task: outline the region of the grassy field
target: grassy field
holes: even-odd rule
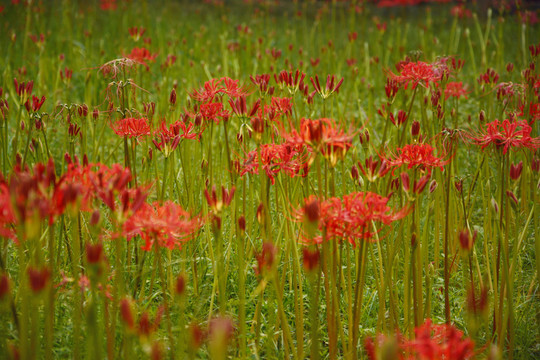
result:
[[[540,357],[540,231],[540,29],[537,14],[513,1],[499,1],[493,9],[482,9],[474,2],[442,1],[129,1],[125,0],[69,1],[3,0],[0,9],[0,358],[43,359],[171,359],[534,359]]]

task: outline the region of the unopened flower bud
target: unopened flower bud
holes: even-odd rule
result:
[[[518,180],[521,174],[523,167],[523,163],[521,160],[517,165],[511,164],[510,169],[510,175],[511,179],[516,180]]]
[[[417,120],[413,121],[413,122],[411,126],[411,134],[413,138],[418,136],[418,135],[420,131],[420,124]]]

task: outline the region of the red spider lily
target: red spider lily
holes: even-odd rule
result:
[[[156,202],[153,205],[145,204],[124,223],[123,233],[129,241],[138,234],[146,242],[142,249],[146,251],[150,251],[155,243],[160,246],[170,249],[176,248],[181,249],[182,244],[192,237],[195,232],[200,228],[202,224],[199,217],[193,217],[180,206],[170,201],[167,201],[161,205]]]
[[[493,143],[498,148],[503,148],[503,154],[506,154],[509,148],[517,149],[526,148],[533,150],[540,148],[540,137],[532,138],[531,135],[532,129],[526,120],[518,120],[510,121],[508,118],[503,121],[495,120],[492,122],[485,124],[485,128],[476,134],[467,134],[473,143],[481,146],[481,149],[484,149]]]
[[[200,106],[200,113],[203,117],[205,121],[213,121],[218,124],[221,120],[219,119],[229,119],[230,115],[229,111],[223,109],[223,104],[219,102],[208,102],[210,103],[205,103]]]
[[[256,260],[258,265],[255,267],[255,271],[256,275],[262,275],[265,271],[269,271],[274,265],[277,253],[277,249],[274,244],[268,242],[263,243],[261,252],[255,255]]]
[[[387,339],[383,334],[378,334],[375,343],[372,338],[367,338],[365,344],[366,351],[370,360],[379,359],[383,351],[388,358],[403,360],[424,359],[466,360],[474,358],[475,354],[474,349],[474,343],[471,339],[464,337],[464,333],[449,324],[433,325],[430,319],[427,319],[424,324],[415,329],[415,340],[410,340],[406,339],[398,332],[395,340]]]
[[[15,232],[13,228],[16,222],[16,218],[12,206],[11,201],[11,197],[9,192],[8,185],[2,180],[0,183],[0,237],[15,239]]]
[[[393,172],[399,167],[406,164],[408,169],[415,167],[418,167],[423,170],[428,168],[429,172],[433,167],[439,167],[442,171],[443,166],[447,164],[450,160],[444,160],[445,155],[438,157],[434,156],[434,148],[430,145],[426,143],[417,143],[413,144],[408,144],[396,150],[396,154],[386,159],[387,162],[390,167],[394,167]]]
[[[374,160],[372,156],[365,159],[365,167],[358,161],[358,166],[363,174],[368,180],[368,181],[373,182],[378,179],[382,177],[388,173],[390,169],[386,160],[382,158],[380,161]]]
[[[260,92],[263,94],[269,93],[273,93],[273,87],[269,86],[270,79],[270,75],[268,74],[263,74],[259,75],[255,75],[257,76],[250,75],[250,79],[252,83],[258,87]]]
[[[318,266],[320,261],[320,253],[318,249],[311,250],[307,247],[303,247],[303,265],[306,270],[306,271],[311,272],[315,270]]]
[[[335,92],[339,94],[339,90],[345,78],[343,78],[336,83],[336,75],[327,75],[326,85],[324,89],[321,87],[318,76],[317,74],[314,79],[312,76],[310,79],[317,93],[324,99],[328,98],[328,97]]]
[[[40,100],[40,98],[33,95],[32,97],[32,101],[31,103],[29,98],[25,103],[25,106],[28,112],[32,112],[31,111],[35,112],[39,111],[43,104],[46,98],[43,95]]]
[[[229,206],[233,198],[236,188],[233,186],[229,192],[223,185],[221,189],[222,195],[221,199],[217,198],[216,188],[214,184],[210,193],[206,188],[204,192],[208,204],[214,213],[220,213],[223,207]]]
[[[1,273],[0,276],[0,301],[1,301],[9,294],[10,288],[10,280],[8,275],[4,273]]]
[[[145,186],[132,189],[128,189],[127,187],[132,178],[130,169],[122,166],[118,164],[114,164],[110,167],[100,164],[90,164],[85,166],[81,166],[77,163],[68,162],[68,170],[62,179],[62,184],[73,184],[78,186],[79,192],[78,200],[80,205],[80,209],[84,211],[92,211],[92,207],[90,206],[95,199],[99,199],[112,211],[117,213],[117,220],[123,222],[131,213],[135,212],[142,206],[148,195],[149,186]]]
[[[511,164],[510,167],[510,176],[512,180],[518,180],[522,172],[523,166],[523,162],[521,161],[517,164]]]
[[[117,135],[125,137],[126,136],[132,138],[134,137],[138,139],[142,136],[150,135],[151,131],[150,126],[146,118],[138,118],[140,119],[132,118],[124,118],[126,119],[121,119],[110,125],[113,130]]]
[[[129,329],[133,329],[135,323],[133,313],[133,308],[132,301],[128,298],[123,298],[120,302],[120,312],[121,318],[126,325]]]
[[[176,149],[179,144],[181,139],[199,139],[201,134],[193,132],[194,124],[190,122],[186,125],[186,123],[179,120],[167,127],[167,124],[163,121],[158,129],[154,133],[155,139],[153,139],[153,143],[157,149],[163,153],[167,157]]]
[[[50,277],[50,271],[46,266],[40,269],[29,267],[27,271],[31,288],[34,293],[39,293],[44,289],[47,284]]]
[[[143,35],[145,33],[146,29],[142,27],[136,28],[138,27],[131,27],[127,30],[134,41],[139,41],[139,40]]]
[[[245,116],[250,118],[256,114],[260,106],[261,99],[257,99],[257,100],[251,107],[249,112],[247,108],[246,97],[242,96],[235,99],[229,99],[229,103],[234,114],[240,117]]]
[[[284,86],[288,89],[289,93],[294,94],[299,90],[302,92],[307,91],[307,87],[304,81],[306,75],[304,73],[297,69],[293,76],[293,71],[289,71],[283,70],[279,74],[274,74],[274,78],[277,84],[279,84],[281,88]]]
[[[15,91],[18,95],[23,101],[21,102],[23,102],[31,96],[33,88],[33,81],[31,81],[19,83],[15,77],[14,79],[14,83]]]
[[[157,311],[155,316],[154,321],[151,321],[149,315],[146,311],[141,314],[139,318],[137,331],[140,336],[148,337],[158,329],[165,309],[163,306],[160,306]]]
[[[296,145],[284,144],[262,144],[260,148],[262,167],[273,185],[275,182],[275,176],[282,171],[291,177],[307,175],[307,168],[308,170],[307,159],[308,153],[305,147]],[[260,166],[257,150],[255,150],[248,153],[246,158],[240,166],[240,177],[247,173],[258,174]]]
[[[153,62],[156,58],[158,54],[151,54],[149,50],[145,48],[141,47],[141,48],[137,47],[133,48],[130,54],[125,55],[126,58],[133,60],[143,65],[148,69],[149,69],[147,62]]]
[[[37,163],[32,172],[28,168],[21,170],[19,165],[15,166],[14,171],[9,180],[9,185],[5,184],[9,190],[13,210],[4,210],[8,220],[11,212],[15,215],[15,223],[25,224],[37,217],[37,220],[48,220],[50,225],[55,218],[63,213],[67,205],[76,202],[80,191],[78,186],[66,183],[64,177],[57,178],[55,172],[55,165],[51,158],[47,164]],[[29,227],[26,229],[33,229],[36,227]]]
[[[410,62],[400,65],[400,75],[396,75],[389,71],[388,72],[389,78],[403,85],[406,90],[411,83],[414,90],[419,84],[428,88],[430,82],[437,82],[441,79],[441,75],[432,64],[430,64],[420,61],[416,62]]]
[[[467,98],[467,94],[469,93],[466,88],[467,87],[464,87],[462,82],[449,82],[446,86],[445,90],[444,91],[445,95],[445,99],[447,99],[451,97],[458,99],[461,97]]]
[[[294,129],[289,133],[283,132],[283,136],[288,143],[296,145],[306,145],[315,151],[320,151],[325,158],[329,159],[332,166],[335,166],[338,160],[343,158],[347,152],[352,146],[352,140],[355,133],[346,133],[337,127],[334,120],[325,118],[316,120],[302,118],[300,122],[300,131],[298,132]]]
[[[116,10],[118,5],[116,1],[117,0],[100,0],[100,9],[106,11],[112,11]]]
[[[474,342],[468,338],[464,338],[464,334],[452,325],[444,324],[434,326],[429,318],[423,325],[415,329],[415,340],[410,341],[405,343],[403,347],[413,352],[416,356],[410,358],[416,358],[418,357],[430,359],[438,359],[459,360],[471,358],[474,354]]]
[[[320,211],[318,228],[325,236],[326,240],[348,240],[354,247],[361,240],[372,240],[376,233],[372,229],[372,222],[381,222],[386,225],[390,225],[393,222],[401,219],[409,213],[410,208],[405,207],[398,211],[394,210],[387,205],[389,198],[370,192],[356,192],[343,196],[343,198],[333,197],[319,202]],[[306,206],[295,210],[295,219],[298,221],[304,221],[306,214]],[[323,241],[323,236],[317,236],[312,239],[307,239],[306,242],[311,243],[319,243]],[[316,200],[316,197],[312,196],[306,199],[306,204]]]
[[[223,77],[218,79],[216,78],[210,80],[204,83],[203,87],[199,91],[195,90],[189,95],[195,100],[204,103],[212,102],[215,97],[220,94],[225,94],[232,98],[236,98],[242,96],[247,96],[248,92],[243,88],[238,85],[239,81],[227,77]]]

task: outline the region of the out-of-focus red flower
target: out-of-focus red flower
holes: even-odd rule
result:
[[[120,302],[120,314],[122,319],[126,325],[129,329],[134,329],[135,321],[134,322],[133,308],[132,301],[128,298],[123,298]]]
[[[138,47],[134,47],[130,53],[124,56],[129,59],[133,60],[143,65],[148,69],[149,69],[147,62],[154,62],[158,54],[153,54],[147,49],[143,47],[139,48]]]
[[[221,191],[221,199],[218,199],[215,184],[212,188],[211,192],[208,191],[208,189],[205,189],[204,193],[207,200],[209,206],[215,214],[219,214],[224,206],[229,206],[233,198],[236,188],[233,186],[229,192],[223,185]]]
[[[457,100],[461,97],[467,98],[467,94],[469,93],[466,88],[467,87],[464,87],[462,82],[449,82],[446,86],[445,90],[444,91],[445,95],[445,99],[447,99],[450,97],[455,97]]]
[[[0,301],[2,301],[10,291],[10,281],[8,275],[4,273],[0,274]]]
[[[151,131],[150,126],[146,118],[138,118],[140,119],[132,118],[125,118],[117,121],[111,124],[112,128],[116,135],[123,136],[134,137],[138,139],[143,136],[150,135]]]
[[[171,249],[177,248],[181,249],[183,243],[187,241],[201,227],[202,223],[199,217],[194,217],[186,211],[181,206],[167,200],[164,204],[155,203],[152,205],[144,204],[141,209],[132,215],[124,224],[123,233],[129,240],[139,234],[146,244],[141,248],[149,252],[154,244]]]
[[[533,138],[531,135],[532,129],[526,120],[513,120],[506,119],[503,121],[495,120],[492,122],[486,124],[482,130],[475,134],[468,134],[468,136],[472,142],[478,145],[483,149],[493,144],[497,148],[503,148],[503,154],[506,154],[509,149],[517,149],[528,148],[534,151],[535,150],[540,148],[540,137]]]
[[[423,325],[415,328],[415,338],[411,340],[406,339],[398,332],[395,338],[388,338],[382,334],[378,334],[375,341],[371,338],[367,338],[365,344],[366,351],[370,360],[378,359],[383,353],[389,355],[388,351],[391,351],[391,358],[403,360],[408,359],[430,359],[463,360],[471,359],[475,356],[474,347],[474,342],[469,338],[465,337],[463,333],[452,325],[448,324],[434,325],[428,318]]]
[[[255,273],[258,275],[262,275],[265,271],[269,270],[273,267],[277,253],[277,249],[274,244],[268,242],[263,243],[261,252],[255,255],[256,260],[258,265],[255,268]]]
[[[194,100],[204,103],[212,102],[217,95],[222,94],[226,94],[231,98],[235,98],[248,95],[247,90],[239,85],[239,80],[235,80],[227,77],[220,78],[215,78],[208,81],[204,83],[203,87],[199,90],[193,90],[190,95]]]
[[[319,202],[320,213],[318,227],[320,232],[325,234],[327,240],[347,240],[354,246],[361,240],[372,240],[375,234],[372,226],[372,222],[380,222],[387,225],[404,217],[409,213],[410,208],[405,207],[400,210],[396,211],[391,208],[387,205],[389,198],[370,192],[355,192],[342,197],[344,198],[333,197]],[[306,214],[306,208],[302,207],[294,211],[296,221],[300,222],[304,221]],[[310,243],[320,243],[323,239],[322,235],[306,239],[305,242]],[[313,201],[317,198],[312,196],[305,200],[307,204]]]
[[[40,269],[32,267],[29,267],[27,271],[31,288],[34,293],[38,293],[42,291],[45,287],[50,277],[50,272],[49,268],[45,266]]]

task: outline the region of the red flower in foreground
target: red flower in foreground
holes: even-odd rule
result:
[[[396,75],[389,71],[389,77],[394,80],[401,84],[403,84],[405,89],[412,83],[412,89],[416,88],[418,84],[428,87],[429,82],[438,82],[441,78],[440,72],[435,69],[433,65],[420,61],[417,62],[409,62],[401,66],[401,71],[400,75]]]
[[[450,160],[444,160],[444,156],[438,157],[434,156],[434,148],[430,145],[426,143],[420,143],[416,144],[408,144],[396,150],[396,154],[386,160],[389,166],[394,167],[394,169],[403,165],[407,165],[407,168],[410,169],[416,166],[420,167],[422,170],[427,168],[429,170],[434,167],[439,167],[442,171],[443,166],[447,164]]]
[[[344,198],[333,197],[319,202],[319,218],[318,227],[321,232],[325,233],[326,239],[330,240],[334,239],[338,240],[345,239],[355,246],[359,240],[363,239],[368,240],[372,240],[375,234],[372,222],[381,222],[386,225],[390,225],[391,223],[404,217],[409,213],[410,208],[405,207],[398,211],[394,210],[387,205],[389,198],[370,192],[355,192],[342,197]],[[295,211],[295,217],[296,221],[302,222],[307,215],[305,206]],[[312,243],[320,243],[323,239],[321,235],[313,239],[309,239],[305,242]],[[318,200],[312,196],[306,200],[306,204]]]
[[[142,136],[149,135],[151,132],[150,126],[146,118],[135,119],[137,118],[124,118],[126,119],[121,119],[110,125],[115,133],[120,136],[127,136],[131,138],[138,138]]]
[[[415,329],[415,340],[407,340],[398,333],[396,337],[397,339],[397,346],[395,346],[392,354],[385,354],[393,359],[432,359],[461,360],[472,359],[474,356],[474,343],[471,339],[464,337],[463,333],[452,325],[446,324],[436,325],[432,324],[431,320],[427,319],[425,323]],[[366,351],[370,360],[374,360],[379,358],[377,355],[384,349],[391,349],[384,345],[387,340],[384,335],[378,335],[375,344],[372,338],[367,338],[365,344]]]
[[[163,205],[155,203],[151,206],[147,204],[143,205],[140,210],[128,219],[124,225],[124,234],[128,240],[139,234],[146,244],[141,248],[149,252],[152,248],[153,244],[157,242],[157,245],[171,249],[177,248],[181,249],[182,244],[188,240],[201,226],[201,220],[197,217],[193,217],[179,205],[167,200]]]
[[[519,120],[511,121],[507,119],[503,121],[495,120],[492,122],[485,124],[485,128],[476,134],[469,134],[468,137],[476,144],[481,146],[481,150],[493,144],[498,148],[503,147],[503,154],[505,154],[511,147],[516,149],[527,148],[535,150],[540,148],[540,137],[532,138],[531,135],[532,129],[526,120]]]

